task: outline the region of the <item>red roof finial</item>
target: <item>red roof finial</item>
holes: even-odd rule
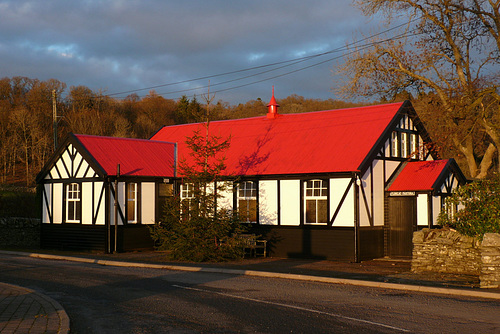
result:
[[[272,88],[272,97],[268,105],[267,104],[268,109],[267,118],[269,119],[273,119],[279,116],[278,111],[278,109],[279,105],[278,105],[274,96],[274,85]]]

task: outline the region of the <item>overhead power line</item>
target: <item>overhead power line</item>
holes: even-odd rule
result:
[[[264,69],[265,70],[216,83],[209,84],[211,88],[229,84],[244,80],[253,78],[316,59],[329,55],[343,53],[321,61],[282,73],[249,82],[215,90],[214,93],[223,92],[240,88],[282,77],[306,70],[343,57],[353,52],[345,53],[345,51],[356,47],[357,51],[364,50],[378,44],[396,40],[417,35],[416,29],[408,30],[403,33],[375,42],[370,42],[375,38],[387,34],[404,26],[410,24],[406,22],[348,44],[331,50],[307,56],[276,62],[261,65],[247,68],[189,79],[130,90],[100,95],[95,97],[97,99],[108,97],[123,98],[125,94],[129,94],[166,87],[170,87],[183,84],[227,76]],[[207,88],[209,85],[202,85],[197,87],[181,89],[158,93],[158,95],[168,95],[185,93]],[[422,17],[418,17],[413,22],[419,21]],[[363,42],[370,41],[367,43]]]

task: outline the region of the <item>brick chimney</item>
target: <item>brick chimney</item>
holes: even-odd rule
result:
[[[272,93],[272,97],[268,105],[267,104],[268,109],[267,118],[270,119],[274,119],[278,117],[279,116],[278,111],[278,109],[279,105],[278,105],[274,96],[274,87],[273,85]]]

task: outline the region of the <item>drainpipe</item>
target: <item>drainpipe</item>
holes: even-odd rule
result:
[[[355,173],[354,176],[355,180],[354,185],[354,195],[355,199],[354,206],[354,257],[355,263],[359,263],[360,261],[359,246],[359,187],[361,183],[358,173]]]

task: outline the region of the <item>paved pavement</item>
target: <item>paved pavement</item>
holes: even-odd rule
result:
[[[204,272],[211,272],[312,281],[339,284],[344,284],[459,296],[500,300],[500,289],[478,289],[479,282],[476,277],[465,275],[434,274],[430,273],[422,274],[412,273],[410,261],[383,259],[352,263],[332,261],[270,258],[249,259],[242,261],[204,264],[167,262],[162,252],[145,252],[110,254],[97,254],[75,253],[54,254],[0,251],[0,254],[5,254],[115,266],[135,267]],[[16,286],[0,283],[0,333],[69,333],[69,319],[63,308],[55,300],[31,290]]]
[[[0,282],[0,333],[5,334],[17,333],[21,334],[28,333],[44,333],[48,334],[59,333],[69,333],[70,325],[69,318],[61,305],[54,300],[46,296],[29,289],[13,285]]]

